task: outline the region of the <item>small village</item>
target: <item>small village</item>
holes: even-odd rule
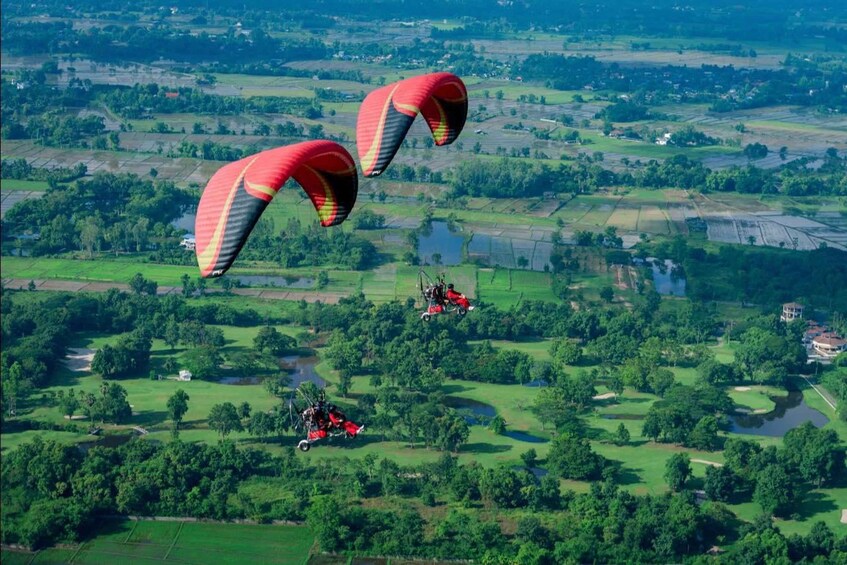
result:
[[[805,319],[807,327],[803,337],[803,342],[807,350],[809,363],[816,361],[826,364],[830,363],[839,353],[847,350],[847,339],[830,330],[826,324],[804,318],[804,305],[793,302],[783,305],[781,320],[789,323]]]

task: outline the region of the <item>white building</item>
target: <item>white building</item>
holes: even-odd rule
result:
[[[193,251],[196,247],[196,240],[194,234],[186,234],[183,238],[179,245],[183,247],[187,250]]]
[[[833,358],[843,351],[847,350],[847,341],[831,334],[819,336],[813,339],[812,344],[815,351],[821,356],[825,358]]]
[[[782,314],[780,318],[781,320],[786,322],[790,322],[794,320],[803,318],[803,312],[804,308],[802,304],[791,302],[783,305]]]

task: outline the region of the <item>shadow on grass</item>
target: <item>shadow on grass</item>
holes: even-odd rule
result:
[[[825,513],[834,512],[839,509],[838,505],[828,495],[819,492],[811,491],[804,495],[801,502],[795,507],[794,512],[800,521],[804,521],[811,518]]]
[[[623,486],[628,485],[634,485],[644,482],[639,474],[644,469],[625,467],[622,462],[614,460],[608,460],[607,464],[615,469],[616,483]]]
[[[584,435],[585,438],[595,441],[612,441],[613,435],[606,430],[602,428],[587,426]]]
[[[632,398],[619,395],[618,397],[619,401],[618,404],[635,403],[651,403],[657,400],[654,398],[640,398],[642,397]]]
[[[157,411],[151,410],[145,410],[133,415],[131,422],[132,424],[144,427],[148,427],[154,424],[164,423],[168,417],[168,412],[161,410]]]
[[[471,390],[470,388],[463,385],[457,384],[448,384],[442,386],[441,390],[445,395],[449,395],[457,393],[465,392]]]
[[[115,518],[113,519],[99,520],[95,522],[93,526],[83,532],[80,543],[84,544],[99,536],[114,535],[122,533],[128,533],[133,528],[130,520],[122,518]]]
[[[51,386],[63,386],[72,387],[79,386],[81,378],[90,376],[90,373],[86,371],[72,371],[67,368],[63,364],[59,363],[50,377],[50,381],[49,382]]]
[[[513,449],[513,446],[509,445],[494,444],[479,442],[477,443],[471,443],[461,446],[459,451],[463,453],[501,453],[509,451]]]

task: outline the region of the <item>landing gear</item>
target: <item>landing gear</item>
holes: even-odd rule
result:
[[[298,443],[298,447],[301,451],[305,452],[309,451],[311,447],[311,443],[307,440],[302,440]]]

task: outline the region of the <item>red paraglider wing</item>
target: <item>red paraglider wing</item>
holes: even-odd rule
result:
[[[224,166],[212,176],[201,197],[195,222],[196,253],[202,277],[214,277],[222,275],[233,263],[265,208],[288,179],[293,177],[309,196],[318,214],[322,226],[334,226],[344,221],[354,206],[358,188],[358,178],[355,164],[349,153],[339,144],[329,141],[310,141],[265,151]]]
[[[461,132],[467,116],[468,100],[466,87],[459,77],[450,73],[438,72],[403,80],[375,90],[366,97],[360,108],[357,121],[357,147],[363,175],[370,177],[381,174],[394,157],[416,116],[421,113],[431,129],[436,145],[451,144]]]

